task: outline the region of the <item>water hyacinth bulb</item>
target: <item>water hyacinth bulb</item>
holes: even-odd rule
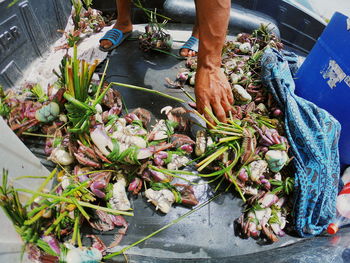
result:
[[[259,181],[261,176],[266,172],[266,167],[267,169],[268,164],[266,161],[262,160],[256,160],[258,161],[253,161],[253,162],[249,164],[250,168],[250,178],[253,182],[257,182]]]
[[[240,85],[236,84],[234,86],[233,84],[232,90],[234,97],[236,100],[244,104],[245,104],[249,103],[252,99],[251,95]]]
[[[268,163],[269,168],[271,171],[276,173],[280,171],[287,162],[289,158],[288,157],[287,153],[285,151],[275,150],[269,150],[265,155],[265,159]]]
[[[155,206],[157,211],[158,209],[162,212],[166,214],[169,212],[172,205],[175,201],[175,197],[173,193],[169,190],[168,189],[164,189],[157,191],[154,190],[150,188],[145,191],[145,195],[148,200],[148,202],[150,202]]]
[[[187,81],[188,77],[189,77],[187,72],[185,73],[186,72],[183,72],[179,73],[177,77],[178,79],[179,80],[184,82]]]
[[[269,192],[267,193],[258,201],[261,206],[261,207],[265,208],[269,207],[279,201],[278,197],[274,194],[273,194],[270,192]]]
[[[183,145],[179,148],[184,151],[185,151],[189,154],[191,154],[193,151],[193,147],[190,145],[189,144],[185,144],[186,145]]]
[[[60,146],[58,147],[53,149],[53,150],[49,158],[48,159],[58,164],[64,165],[64,166],[72,164],[74,161],[74,159],[72,155],[63,148],[65,147]]]
[[[231,83],[233,84],[237,84],[241,78],[241,75],[234,73],[233,72],[230,76]]]
[[[195,73],[190,77],[189,84],[193,86],[195,85],[195,79],[196,73]]]
[[[36,111],[35,116],[35,117],[38,121],[46,123],[46,122],[50,122],[56,119],[58,116],[60,112],[59,105],[55,102],[50,102],[49,104],[45,105],[41,108]]]
[[[101,262],[102,258],[102,253],[97,249],[93,247],[94,248],[74,248],[68,251],[66,258],[66,262],[68,263],[72,263],[91,262]]]
[[[239,46],[240,51],[245,54],[250,52],[251,51],[251,47],[250,43],[246,42],[242,44]]]
[[[245,168],[242,168],[239,173],[238,178],[243,182],[247,181],[248,179],[248,174]]]

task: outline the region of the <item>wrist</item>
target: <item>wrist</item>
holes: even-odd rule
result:
[[[205,69],[208,70],[215,70],[221,67],[221,54],[220,56],[214,55],[206,54],[203,56],[198,56],[198,68],[197,70]]]
[[[222,45],[215,45],[215,47],[207,48],[206,49],[205,45],[201,45],[199,50],[198,57],[198,66],[201,67],[211,69],[213,68],[217,68],[221,66],[221,57]]]

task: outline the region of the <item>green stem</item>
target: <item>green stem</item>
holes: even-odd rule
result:
[[[153,50],[169,55],[175,57],[175,58],[181,60],[183,60],[186,59],[180,56],[164,50],[156,48],[150,48]]]
[[[74,246],[75,245],[78,234],[79,226],[79,216],[76,216],[75,219],[73,231],[71,242]]]
[[[237,126],[235,126],[232,124],[221,124],[217,126],[217,129],[222,129],[226,131],[236,132],[237,133],[241,135],[243,131],[243,128],[239,129],[238,130]],[[233,126],[235,127],[232,127]]]
[[[84,110],[88,110],[94,112],[96,111],[94,107],[91,107],[84,103],[76,99],[72,96],[66,92],[65,92],[63,96],[65,96],[63,97],[69,101],[69,102],[78,107]]]
[[[192,110],[192,112],[193,112],[204,121],[205,121],[205,122],[210,128],[214,129],[216,127],[211,123],[201,114],[196,110]]]
[[[173,174],[169,172],[165,169],[161,169],[156,167],[152,165],[148,166],[153,170],[163,173],[170,176],[178,178],[187,182],[191,184],[198,185],[198,183],[191,182],[191,181],[180,176]]]
[[[121,211],[117,210],[99,206],[98,205],[94,205],[86,202],[80,201],[77,203],[84,207],[87,207],[117,215],[122,215],[131,216],[135,215],[131,212],[129,212]],[[16,191],[30,193],[34,195],[41,196],[48,198],[54,199],[54,201],[59,201],[63,202],[70,203],[74,204],[74,200],[73,200],[69,198],[62,197],[50,194],[41,193],[37,192],[27,189],[16,189]]]
[[[43,211],[41,211],[36,214],[30,219],[25,221],[24,224],[25,225],[30,225],[34,223],[42,217],[43,213]]]
[[[170,173],[175,173],[176,175],[176,173],[180,174],[181,172],[181,174],[190,175],[202,177],[211,177],[223,174],[225,172],[225,168],[224,170],[217,171],[209,174],[204,174],[189,172],[181,170],[176,170],[162,169],[165,170]]]
[[[195,209],[191,210],[178,218],[172,221],[168,224],[164,226],[156,231],[132,244],[124,248],[117,252],[107,255],[104,257],[102,258],[106,260],[123,253],[129,249],[139,244],[168,228],[173,225],[179,222],[188,216],[197,211],[211,202],[221,195],[220,193],[212,198],[203,203],[197,207]]]
[[[56,173],[57,172],[57,168],[55,168],[45,180],[40,186],[37,191],[37,192],[41,192],[45,187],[52,179]],[[32,204],[35,199],[38,195],[34,194],[30,200],[25,204],[25,208],[26,207]]]
[[[222,176],[220,181],[215,188],[214,191],[215,192],[218,190],[222,183],[225,179],[225,178],[226,177]],[[219,178],[218,176],[217,178]]]
[[[27,132],[22,132],[23,135],[31,136],[40,137],[51,138],[55,138],[55,136],[51,135],[39,134]]]
[[[188,92],[182,87],[180,87],[180,88],[187,97],[195,103],[196,103],[196,99]]]
[[[147,9],[143,7],[139,1],[137,2],[139,3],[137,3],[133,1],[134,5],[139,8],[145,12],[148,17],[150,12],[151,13],[152,13],[156,15],[157,16],[162,17],[162,18],[167,20],[171,20],[172,19],[161,14],[156,13]]]
[[[209,110],[206,106],[205,109],[204,109],[206,113],[210,116],[210,118],[214,119],[213,120],[217,125],[221,123],[215,116],[212,112],[213,111]]]
[[[60,202],[60,200],[55,200],[57,201],[53,201],[49,206],[49,204],[45,204],[39,207],[35,208],[31,211],[28,214],[29,219],[31,217],[36,213],[48,207],[50,208],[56,204]],[[84,187],[91,181],[89,180],[87,180],[77,187],[73,189],[72,189],[68,192],[62,194],[62,197],[66,197],[71,195],[75,192],[82,189]],[[42,200],[43,202],[47,200]],[[90,173],[92,173],[91,171]]]
[[[210,132],[224,135],[238,136],[242,136],[241,135],[240,133],[231,132],[222,130],[212,129],[211,128]]]
[[[229,136],[231,137],[226,137],[219,139],[219,142],[222,143],[233,141],[239,139],[243,138],[239,136]]]
[[[110,85],[113,85],[120,86],[132,89],[143,91],[151,93],[156,94],[163,97],[168,98],[181,103],[185,103],[187,102],[179,98],[166,94],[156,90],[152,90],[145,88],[137,86],[126,84],[115,82],[111,82]]]
[[[99,97],[101,88],[104,82],[105,74],[106,76],[106,71],[108,67],[109,63],[109,59],[107,59],[106,65],[104,69],[104,71],[102,75],[101,79],[99,83],[99,85],[96,92],[95,101],[97,101],[98,97]]]
[[[60,214],[58,218],[56,218],[56,219],[44,233],[44,235],[49,235],[55,227],[57,225],[68,215],[68,211],[64,211],[66,212]]]
[[[133,212],[129,212],[121,211],[104,207],[103,207],[96,205],[91,204],[86,202],[80,201],[77,202],[82,206],[85,207],[93,208],[94,209],[99,210],[116,215],[123,215],[130,216],[134,216]]]
[[[239,130],[242,132],[243,132],[243,128],[232,120],[229,120],[229,123],[234,126]]]
[[[29,180],[29,178],[32,179],[44,179],[48,177],[46,176],[22,176],[14,178],[14,180],[19,180],[28,178]]]
[[[80,229],[81,228],[78,228],[77,233],[77,241],[79,248],[82,248],[83,247],[81,238]]]
[[[45,204],[41,206],[33,209],[33,210],[28,213],[28,218],[32,218],[35,214],[48,207],[50,206],[47,204]],[[52,203],[55,204],[59,202],[57,202]]]
[[[229,170],[228,175],[234,185],[236,189],[240,195],[244,203],[246,202],[246,199],[243,194],[239,186],[238,185],[236,180],[232,175],[231,170],[230,172]]]
[[[229,149],[229,148],[230,147],[226,146],[221,148],[220,149],[202,161],[203,162],[198,163],[198,166],[201,166],[196,170],[201,171],[212,162],[221,155]]]
[[[73,199],[74,203],[77,207],[78,209],[85,218],[89,221],[90,217],[87,213],[78,202],[77,200]]]
[[[240,195],[244,203],[246,202],[246,200],[240,188],[237,183],[236,179],[232,176],[232,169],[236,164],[238,161],[240,156],[237,154],[236,153],[236,158],[233,161],[227,168],[227,173],[229,177],[234,185],[236,189]],[[235,152],[237,153],[238,151]]]

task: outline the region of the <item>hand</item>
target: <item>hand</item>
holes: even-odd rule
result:
[[[234,101],[230,85],[226,77],[219,67],[206,68],[202,67],[197,69],[195,84],[196,105],[199,112],[205,116],[207,120],[214,124],[213,120],[209,116],[205,111],[205,108],[213,112],[216,117],[222,122],[226,122],[226,114],[233,109],[232,105]]]

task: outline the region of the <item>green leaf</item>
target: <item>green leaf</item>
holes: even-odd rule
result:
[[[41,86],[40,84],[35,84],[30,90],[31,93],[36,96],[39,102],[44,102],[48,100],[48,96],[46,94],[44,90]]]
[[[9,8],[16,4],[19,0],[14,0],[6,7]]]
[[[277,150],[286,151],[287,149],[286,145],[284,144],[286,143],[281,143],[283,144],[277,144],[270,146],[269,145],[269,150]]]
[[[269,222],[268,220],[269,224],[278,223],[276,224],[281,224],[281,223],[278,216],[277,217],[277,213],[272,210],[272,215],[269,220]]]
[[[10,107],[5,103],[1,97],[0,98],[0,116],[2,116],[6,118],[8,118],[9,115],[11,111]]]
[[[55,148],[59,146],[62,142],[63,138],[61,137],[56,137],[53,142],[53,148]]]

